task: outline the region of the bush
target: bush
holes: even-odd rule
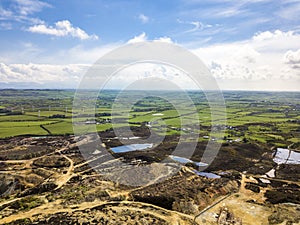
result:
[[[23,210],[29,210],[33,208],[37,207],[43,204],[44,202],[38,198],[30,196],[29,196],[12,203],[10,206],[12,209]]]

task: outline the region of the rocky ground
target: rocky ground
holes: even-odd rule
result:
[[[104,145],[97,146],[98,152],[96,152],[90,136],[76,141],[92,153],[89,158],[84,158],[75,143],[74,137],[44,137],[40,138],[22,137],[0,140],[0,224],[179,224],[300,224],[300,198],[299,165],[282,165],[277,168],[276,177],[272,178],[268,177],[261,179],[266,172],[277,166],[272,160],[272,151],[265,147],[261,147],[250,143],[236,143],[223,145],[214,163],[205,171],[217,174],[220,178],[208,178],[195,174],[195,165],[191,164],[182,167],[174,175],[171,169],[157,181],[140,186],[133,187],[117,181],[106,175],[117,176],[127,171],[129,164],[135,168],[145,167],[155,177],[159,171],[160,162],[168,157],[176,143],[176,137],[170,136],[160,145],[158,150],[117,154],[104,152],[103,149],[119,145],[112,133],[106,133],[102,136]],[[205,143],[198,143],[196,151],[192,158],[195,161],[200,161]],[[178,165],[174,162],[168,161],[168,168],[178,169]],[[122,160],[124,164],[115,171],[116,159]],[[137,129],[136,134],[143,135]],[[188,142],[183,148],[189,146]]]

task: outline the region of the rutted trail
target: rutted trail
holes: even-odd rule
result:
[[[65,212],[69,212],[69,213],[81,211],[88,209],[92,209],[96,207],[104,206],[106,207],[110,207],[116,210],[121,209],[119,210],[125,209],[130,211],[141,212],[149,214],[168,222],[171,222],[172,225],[178,224],[192,224],[193,216],[188,215],[174,211],[171,211],[160,207],[145,203],[128,201],[114,202],[113,201],[107,202],[93,201],[95,202],[86,202],[76,205],[72,205],[68,208],[64,208],[61,204],[60,206],[61,201],[57,199],[57,201],[49,203],[44,204],[29,211],[25,212],[21,212],[17,214],[1,219],[0,220],[0,224],[10,223],[10,222],[22,219],[29,218],[33,218],[38,215],[40,216],[43,215],[43,216],[52,215],[56,213]]]

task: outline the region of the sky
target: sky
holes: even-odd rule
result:
[[[172,43],[187,49],[199,57],[209,69],[221,89],[228,90],[261,90],[284,91],[300,91],[300,0],[174,0],[170,1],[164,0],[151,1],[143,0],[43,0],[0,0],[0,88],[77,88],[81,79],[91,65],[104,55],[117,48],[126,44],[153,40]],[[186,82],[183,77],[179,82]],[[153,73],[158,69],[152,69]]]

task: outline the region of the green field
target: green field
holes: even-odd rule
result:
[[[88,108],[88,102],[82,101],[82,107],[72,108],[74,91],[68,90],[0,90],[0,138],[12,137],[22,135],[68,135],[73,134],[73,126],[72,121],[80,123],[80,132],[90,132],[94,130],[103,131],[112,128],[111,119],[118,119],[114,127],[133,126],[139,126],[148,124],[151,129],[159,134],[163,134],[160,125],[165,124],[167,135],[193,132],[198,133],[201,141],[208,138],[211,124],[226,126],[223,136],[216,133],[212,138],[222,142],[239,141],[250,141],[280,146],[287,146],[291,144],[300,142],[300,107],[299,103],[300,93],[278,92],[224,92],[224,97],[226,104],[226,121],[222,116],[222,107],[216,106],[212,112],[203,93],[197,92],[188,92],[197,110],[193,112],[188,104],[180,94],[164,92],[163,94],[169,98],[173,98],[173,105],[161,98],[149,96],[138,100],[132,108],[128,119],[119,111],[114,111],[112,118],[112,106],[118,91],[104,91],[96,103],[96,112]],[[139,91],[128,93],[128,98],[139,96]],[[198,118],[200,122],[200,130],[195,130]],[[88,96],[90,92],[86,91],[84,95]],[[215,121],[211,121],[213,112]],[[86,121],[95,121],[93,125]],[[178,112],[175,107],[181,108]]]

